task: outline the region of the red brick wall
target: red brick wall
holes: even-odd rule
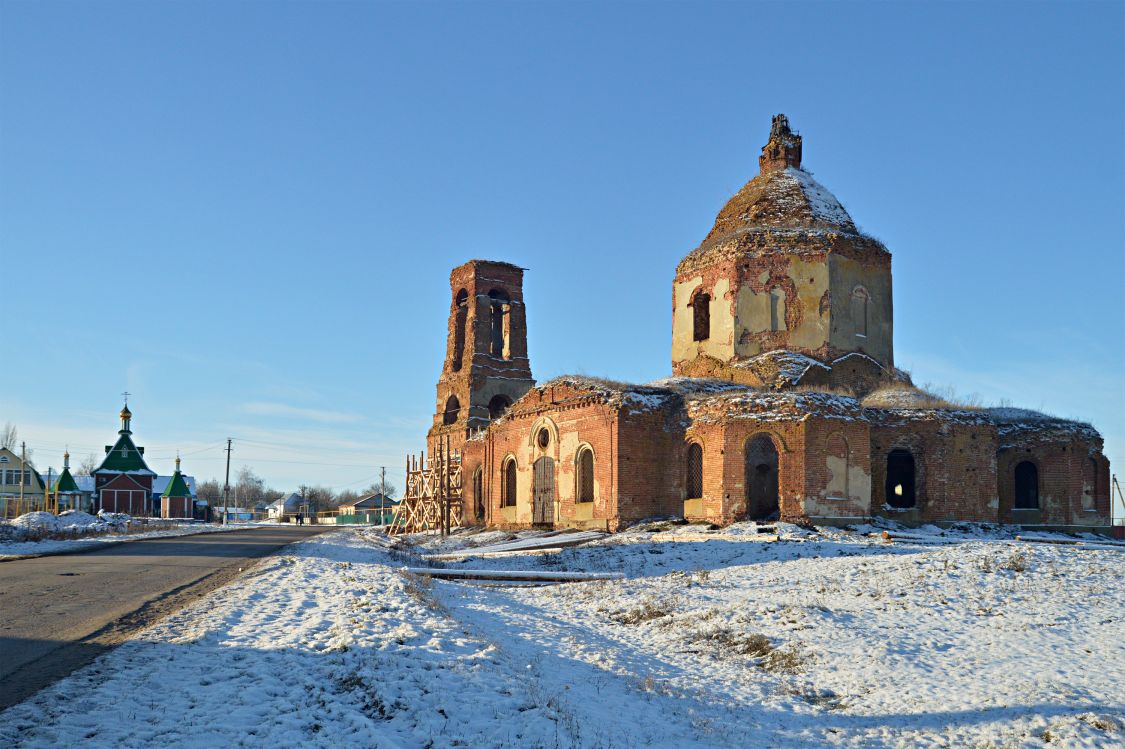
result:
[[[556,508],[554,514],[557,526],[617,527],[618,501],[621,494],[617,480],[618,463],[617,413],[615,408],[584,392],[563,386],[530,391],[506,417],[491,427],[485,440],[481,460],[484,470],[488,525],[519,527],[530,525],[534,461],[542,457],[550,457],[554,462]],[[587,444],[594,451],[595,501],[591,503],[576,503],[575,470],[578,449]],[[516,508],[501,508],[502,469],[507,456],[515,456],[518,471]],[[540,448],[534,437],[542,427],[547,429],[551,438],[546,449]]]
[[[863,518],[871,515],[871,437],[868,423],[858,420],[826,419],[813,417],[808,419],[803,448],[806,454],[804,491],[806,514],[811,518]]]
[[[748,440],[761,432],[769,435],[778,451],[778,481],[781,518],[789,522],[803,522],[806,518],[803,504],[805,482],[804,421],[770,422],[763,423],[753,419],[732,419],[725,424],[722,436],[723,461],[720,466],[719,489],[722,503],[720,516],[712,519],[716,522],[727,523],[746,518],[747,511],[745,451]],[[705,460],[705,488],[708,483]]]
[[[958,424],[943,420],[915,420],[896,425],[871,425],[872,513],[907,522],[963,521],[982,522],[997,522],[996,495],[996,456],[997,442],[995,428],[986,424]],[[888,453],[896,449],[907,449],[913,454],[915,465],[916,507],[912,510],[886,510],[886,470]]]
[[[686,443],[681,414],[664,409],[632,414],[627,408],[620,416],[618,431],[619,444],[618,493],[618,509],[621,521],[630,522],[657,516],[683,516],[686,487]],[[706,491],[708,456],[704,450],[704,483]]]
[[[1100,452],[1100,445],[1077,438],[1039,442],[1032,433],[1001,451],[998,457],[998,488],[1001,522],[1055,525],[1101,526],[1110,525],[1108,460]],[[1037,467],[1039,504],[1038,511],[1016,510],[1014,506],[1014,478],[1016,466],[1025,459]]]

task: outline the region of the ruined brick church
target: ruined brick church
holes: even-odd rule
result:
[[[644,385],[565,375],[537,385],[527,356],[523,269],[505,262],[472,260],[452,270],[447,350],[428,449],[451,447],[461,458],[464,522],[472,524],[616,529],[646,518],[669,515],[722,524],[749,518],[845,525],[878,515],[909,523],[987,522],[1067,529],[1106,529],[1110,522],[1109,466],[1100,435],[1092,426],[1021,409],[961,407],[920,390],[894,365],[891,254],[881,242],[861,232],[838,200],[802,168],[802,137],[778,114],[759,159],[760,171],[720,211],[708,236],[677,265],[672,291],[672,377]]]

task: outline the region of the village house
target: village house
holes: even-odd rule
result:
[[[390,523],[399,504],[399,501],[386,496],[379,492],[375,492],[348,503],[342,504],[338,507],[336,523],[362,523],[385,524]]]
[[[30,501],[41,502],[44,492],[45,483],[30,461],[21,460],[20,454],[0,446],[0,513],[0,517],[15,516],[26,511]]]
[[[891,254],[880,241],[860,231],[841,203],[802,167],[802,137],[778,114],[759,158],[759,172],[721,209],[709,234],[676,267],[672,290],[672,378],[641,385],[571,375],[536,384],[527,356],[523,269],[505,262],[473,260],[453,269],[446,355],[427,444],[430,455],[449,449],[459,460],[465,523],[510,527],[580,527],[615,529],[647,517],[670,516],[721,523],[750,518],[847,525],[877,515],[909,523],[988,522],[1057,529],[1107,531],[1110,524],[1109,465],[1100,435],[1092,426],[1021,409],[963,407],[922,391],[894,364]]]
[[[294,492],[269,504],[266,509],[267,515],[270,520],[285,521],[289,515],[294,515],[300,510],[302,503],[302,499],[299,493]]]

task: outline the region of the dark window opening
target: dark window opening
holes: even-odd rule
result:
[[[550,432],[545,428],[539,430],[537,437],[537,444],[542,449],[546,449],[550,443]]]
[[[773,520],[779,518],[779,463],[778,452],[772,439],[764,434],[759,434],[748,442],[745,449],[745,475],[747,514],[751,520]]]
[[[690,303],[693,308],[693,340],[697,341],[708,340],[710,333],[710,327],[709,308],[710,298],[709,294],[703,293],[697,293]]]
[[[501,498],[501,506],[516,506],[516,489],[517,481],[516,462],[513,458],[504,464]]]
[[[1095,498],[1099,496],[1098,489],[1099,468],[1097,460],[1089,457],[1088,462],[1091,472],[1090,493]]]
[[[1029,461],[1023,461],[1016,466],[1014,474],[1015,492],[1014,505],[1015,509],[1039,509],[1038,473],[1035,464]]]
[[[594,502],[594,458],[592,450],[584,447],[579,453],[577,464],[577,502]]]
[[[504,358],[510,358],[509,336],[510,324],[510,299],[505,291],[493,289],[488,294],[490,301],[490,351],[493,356]]]
[[[462,368],[465,343],[465,335],[468,307],[467,303],[468,295],[466,289],[461,289],[455,297],[454,344],[452,367],[453,371],[458,371]]]
[[[473,480],[473,491],[475,516],[478,521],[482,521],[485,515],[483,487],[483,473],[482,469],[478,467],[474,473]]]
[[[451,395],[446,402],[443,414],[443,425],[449,425],[454,424],[458,419],[460,408],[459,401],[455,395]]]
[[[703,497],[703,450],[701,445],[697,443],[692,443],[688,446],[687,465],[687,473],[686,490],[688,499],[697,499]]]
[[[915,462],[911,453],[907,450],[897,449],[888,454],[885,492],[886,502],[889,506],[896,508],[913,508],[916,504],[915,475]]]
[[[500,418],[508,409],[512,403],[511,399],[504,395],[497,395],[490,400],[488,406],[490,419],[494,421]]]

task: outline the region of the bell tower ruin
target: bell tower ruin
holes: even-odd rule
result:
[[[447,352],[437,387],[437,400],[434,421],[427,438],[428,448],[432,451],[439,440],[448,436],[450,448],[458,451],[473,431],[484,427],[504,414],[510,405],[534,386],[527,354],[526,319],[522,288],[523,268],[500,261],[471,260],[451,271],[451,304],[448,325]]]

